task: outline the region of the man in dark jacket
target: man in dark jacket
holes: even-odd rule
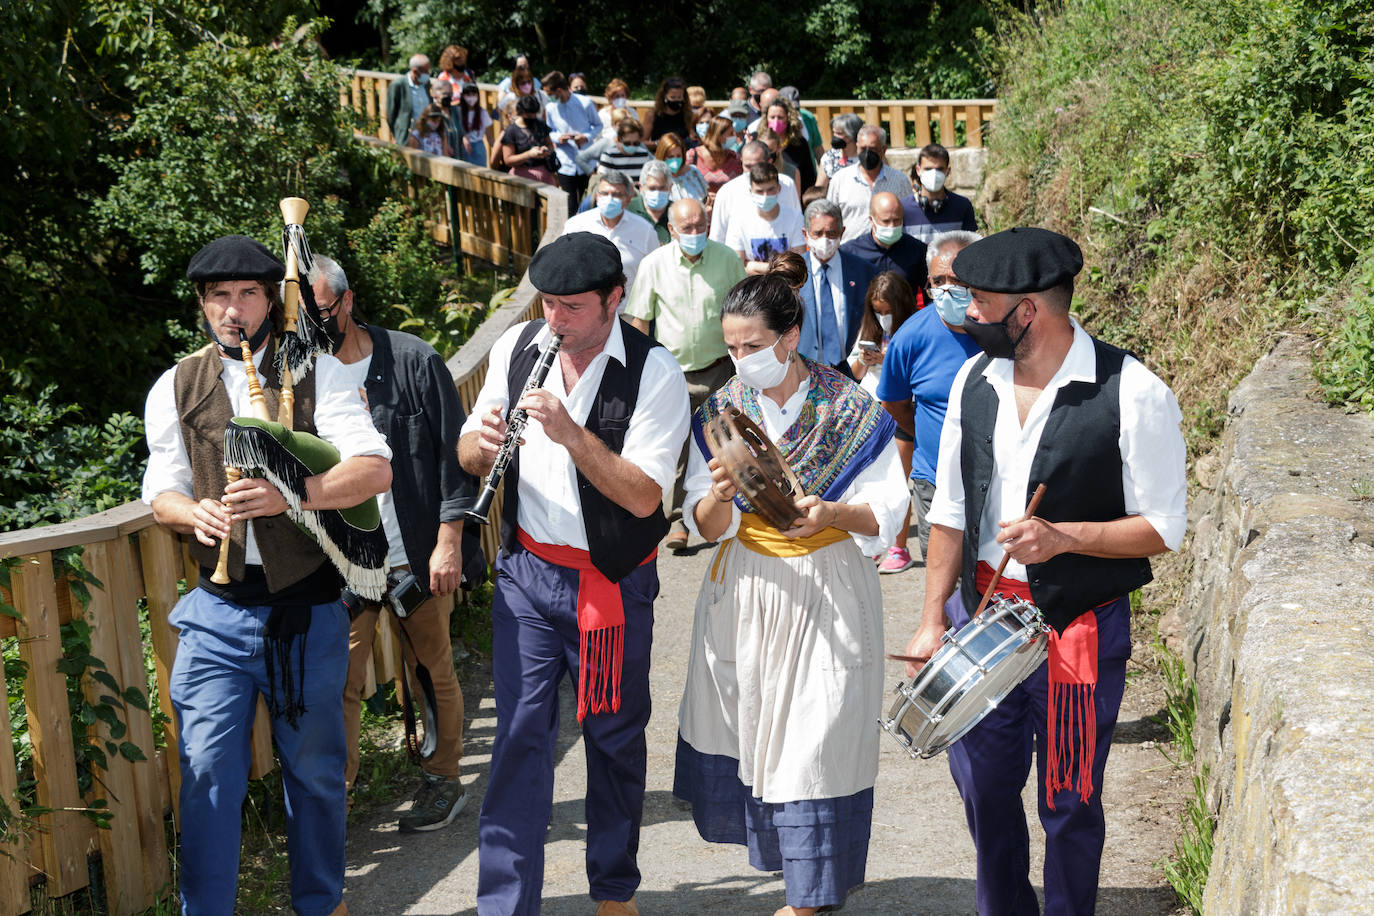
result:
[[[349,372],[378,429],[392,445],[393,482],[390,492],[379,498],[390,550],[388,607],[396,611],[411,692],[425,722],[421,784],[410,810],[398,820],[402,832],[433,830],[449,825],[467,801],[459,778],[462,749],[463,697],[454,669],[449,629],[454,594],[463,579],[463,516],[474,500],[477,481],[458,466],[456,444],[464,416],[449,372],[438,352],[414,335],[363,325],[353,318],[354,296],[343,270],[332,259],[316,255],[313,288],[331,337],[342,342],[336,355]],[[350,655],[344,701],[348,746],[346,777],[350,790],[358,772],[361,696],[382,604],[364,603],[350,626]]]

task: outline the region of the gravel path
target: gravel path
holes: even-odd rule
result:
[[[644,879],[636,900],[644,914],[769,914],[784,901],[781,876],[753,871],[742,847],[712,845],[699,840],[689,814],[671,795],[677,708],[684,678],[695,598],[712,551],[706,548],[685,555],[660,555],[661,596],[656,604],[654,663],[651,680],[655,706],[648,732],[649,773],[639,860]],[[943,757],[915,762],[883,735],[867,883],[848,897],[847,914],[974,914],[974,859],[959,800]],[[449,829],[422,835],[398,835],[393,810],[383,810],[349,827],[347,899],[354,916],[474,913],[477,869],[476,824],[496,721],[489,679],[478,677],[465,687],[469,721],[465,757],[468,806]],[[1154,744],[1165,737],[1151,719],[1161,707],[1157,678],[1144,672],[1131,676],[1106,779],[1108,834],[1098,912],[1110,916],[1147,916],[1182,913],[1156,864],[1172,850],[1186,785]],[[565,683],[552,825],[547,839],[544,914],[592,916],[583,860],[585,758],[581,750],[571,684]],[[925,579],[920,567],[882,578],[887,649],[899,652],[914,626]],[[1033,781],[1024,795],[1032,826],[1032,874],[1038,876],[1041,864]],[[901,679],[899,664],[888,662],[891,685]]]

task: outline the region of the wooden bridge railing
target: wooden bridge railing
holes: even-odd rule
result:
[[[983,146],[983,131],[994,115],[996,99],[930,100],[835,100],[802,100],[802,106],[815,114],[825,142],[829,141],[829,123],[834,116],[846,113],[858,114],[866,123],[880,124],[888,130],[891,149],[907,148],[910,135],[918,148],[936,141],[947,147],[963,146],[978,147]],[[385,141],[393,140],[385,115],[387,89],[394,80],[403,78],[404,74],[367,70],[353,70],[341,97],[341,105],[352,109],[365,119],[369,134]],[[498,112],[498,90],[495,84],[479,83],[482,105],[491,112]],[[628,104],[640,117],[653,106],[650,101],[631,100]],[[727,103],[722,100],[708,100],[705,105],[719,113]],[[487,134],[488,148],[498,135],[499,128],[495,126]],[[604,97],[590,96],[600,106],[607,104]],[[961,123],[964,128],[963,142],[959,142],[957,130]]]
[[[198,567],[189,555],[185,538],[155,524],[150,507],[134,502],[65,524],[0,534],[0,558],[18,558],[5,599],[19,611],[20,620],[0,615],[0,638],[15,637],[27,671],[23,689],[38,806],[55,810],[40,816],[32,841],[0,847],[0,913],[29,913],[31,880],[46,875],[48,897],[65,896],[88,886],[87,856],[100,853],[109,915],[122,916],[147,909],[171,887],[163,817],[170,811],[177,816],[180,775],[176,746],[177,727],[168,689],[177,647],[177,632],[167,620],[182,590],[196,587]],[[118,754],[107,754],[107,769],[96,773],[90,798],[81,798],[67,693],[67,676],[57,668],[63,651],[59,628],[79,615],[91,626],[91,651],[121,687],[146,688],[145,652],[153,658],[157,682],[148,705],[163,712],[163,748],[157,748],[151,714],[127,703],[122,710],[128,733],[113,742],[132,741],[146,760],[133,762]],[[366,692],[401,675],[400,644],[390,615],[383,615]],[[104,587],[90,587],[90,604],[83,610],[66,577],[54,573],[54,551],[83,546],[82,564]],[[17,812],[18,775],[8,715],[0,716],[0,799]],[[251,777],[259,778],[275,766],[265,703],[260,699],[252,736]],[[97,798],[104,800],[111,815],[109,830],[99,829],[79,811]],[[87,673],[80,686],[93,705],[111,692]],[[107,725],[98,721],[89,728],[101,743],[111,738]],[[140,632],[140,616],[146,613],[149,635],[146,646]],[[0,700],[8,701],[8,688],[0,685]]]

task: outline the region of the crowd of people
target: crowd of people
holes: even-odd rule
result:
[[[247,412],[256,381],[278,401],[282,263],[256,241],[233,235],[209,243],[190,263],[209,345],[164,374],[147,398],[150,457],[143,491],[159,522],[188,535],[204,574],[171,616],[181,634],[170,690],[178,718],[182,819],[182,911],[232,913],[249,729],[257,693],[269,697],[287,802],[292,905],[303,916],[343,915],[343,817],[357,768],[359,702],[379,613],[395,612],[424,735],[421,786],[399,829],[424,832],[449,825],[467,802],[461,776],[463,706],[447,634],[453,593],[486,571],[470,519],[481,478],[503,467],[505,490],[494,576],[492,657],[497,726],[478,824],[479,914],[539,913],[562,679],[573,678],[586,757],[586,874],[598,916],[634,916],[646,768],[657,555],[699,539],[717,550],[698,594],[675,753],[674,794],[688,803],[703,840],[746,846],[751,866],[784,876],[783,916],[839,909],[864,879],[873,814],[883,682],[883,601],[878,576],[926,564],[923,614],[905,650],[911,677],[938,651],[946,626],[965,624],[1002,561],[1001,591],[1035,602],[1053,629],[1049,660],[948,753],[977,854],[980,913],[1037,913],[1021,793],[1038,758],[1047,913],[1092,913],[1105,832],[1100,790],[1130,654],[1129,592],[1150,579],[1149,556],[1179,547],[1186,521],[1181,414],[1170,390],[1131,355],[1093,339],[1069,313],[1082,253],[1069,237],[1030,227],[979,236],[969,202],[948,189],[949,152],[928,145],[908,176],[888,166],[884,130],[850,115],[834,118],[829,149],[793,94],[756,72],[721,115],[701,116],[704,94],[670,77],[642,122],[626,114],[624,82],[607,85],[605,111],[584,104],[585,78],[553,71],[536,80],[522,58],[502,86],[512,105],[497,147],[507,169],[551,182],[590,202],[528,266],[545,317],[514,326],[493,343],[484,384],[466,415],[440,357],[415,337],[368,326],[340,265],[317,254],[309,287],[331,350],[297,388],[297,416],[338,450],[340,462],[300,481],[299,507],[329,511],[377,495],[390,575],[383,601],[342,598],[325,550],[277,519],[291,503],[269,479],[225,477],[224,423]],[[477,151],[483,119],[466,108],[473,82],[462,48],[447,49],[436,80],[465,101],[433,104],[426,58],[416,57],[387,114],[395,135],[428,152]],[[733,409],[762,427],[802,489],[792,522],[774,522],[708,447],[707,426]],[[227,538],[227,585],[208,574]],[[1037,513],[1021,518],[1037,483],[1048,485]]]

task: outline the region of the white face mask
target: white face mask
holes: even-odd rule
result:
[[[789,360],[779,360],[775,352],[777,341],[773,345],[740,358],[731,357],[740,380],[747,386],[763,391],[777,387],[787,375]]]
[[[892,325],[892,314],[875,314],[881,329],[885,335],[890,334]]]
[[[822,261],[828,261],[837,251],[840,240],[826,237],[808,237],[809,247],[812,252]]]
[[[625,108],[627,104],[627,99],[624,97],[615,97],[611,102],[612,107],[619,109]]]
[[[939,169],[931,168],[920,171],[920,181],[923,188],[927,191],[933,193],[940,191],[944,186],[946,178],[946,173]]]

